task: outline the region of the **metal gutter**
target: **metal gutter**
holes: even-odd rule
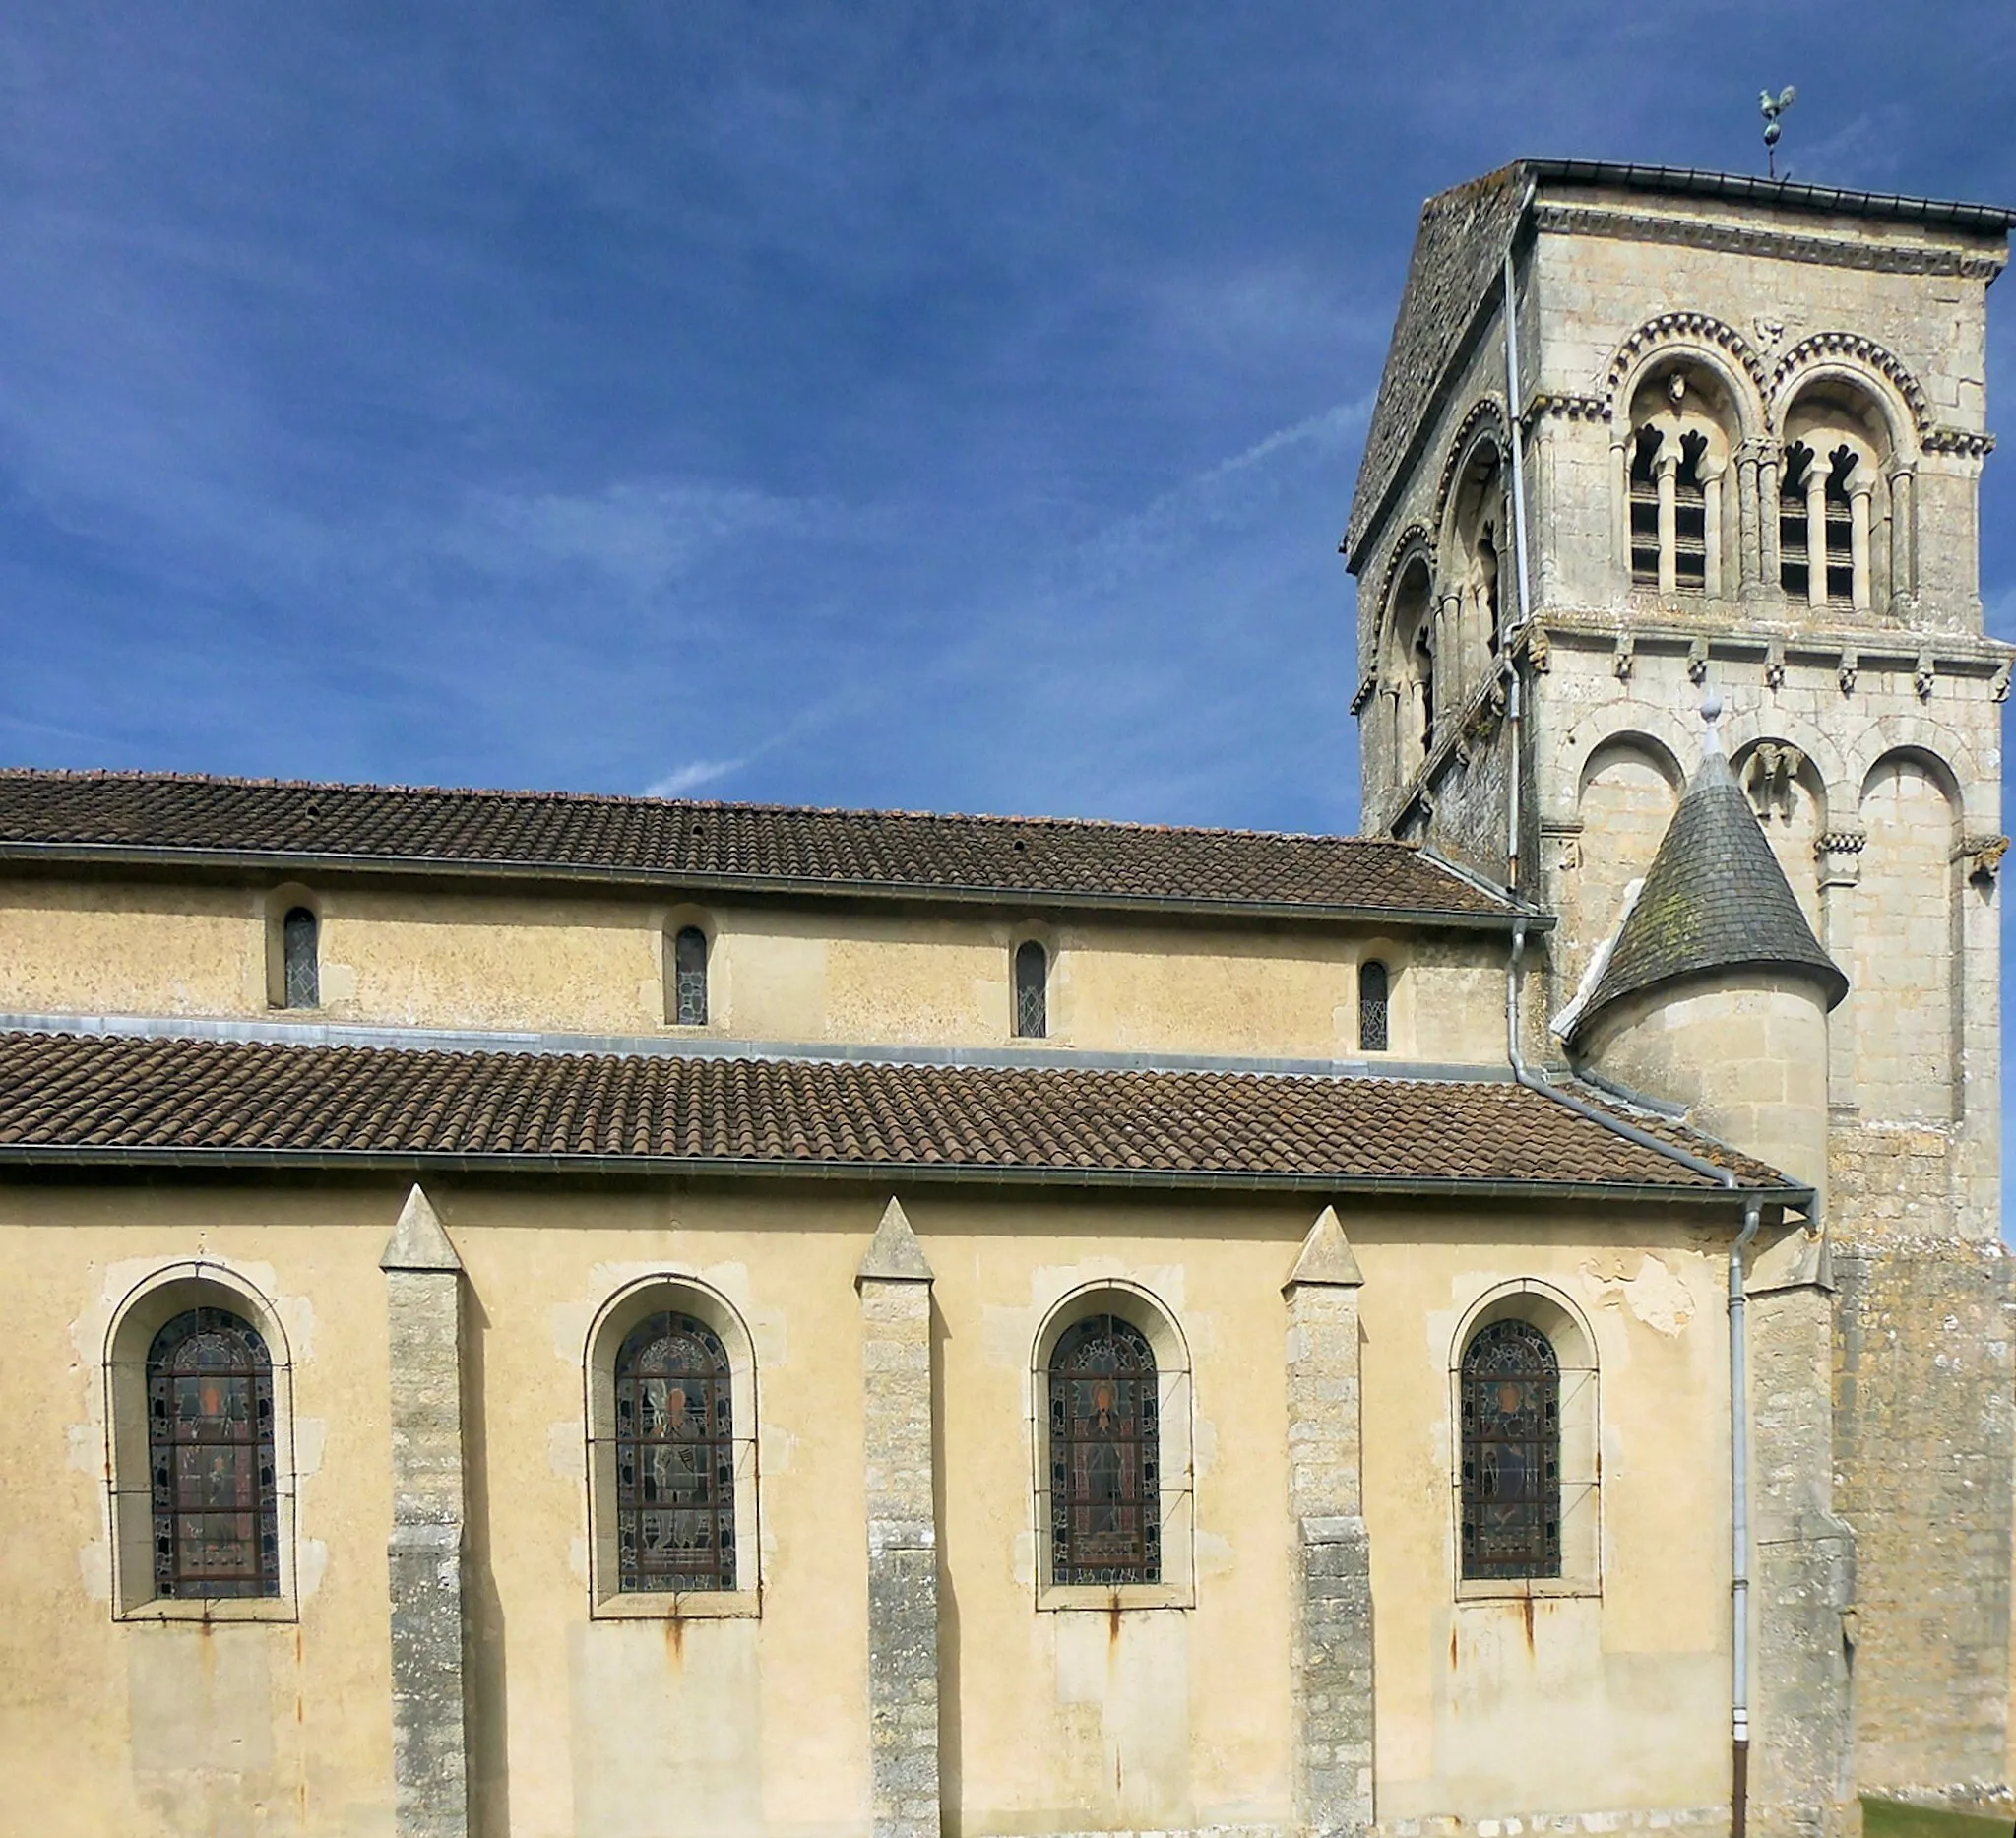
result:
[[[1818,213],[2004,232],[2016,223],[2016,209],[1905,195],[1851,190],[1708,170],[1583,159],[1527,159],[1520,161],[1538,180],[1800,209]]]
[[[177,1171],[199,1173],[296,1171],[439,1174],[796,1179],[1018,1187],[1058,1185],[1112,1190],[1349,1194],[1375,1197],[1696,1204],[1725,1202],[1725,1189],[1663,1184],[1344,1175],[1264,1171],[1110,1170],[1057,1165],[1024,1166],[627,1155],[472,1154],[435,1151],[319,1150],[0,1143],[0,1168]],[[1760,1203],[1798,1204],[1801,1189],[1759,1189]]]
[[[931,882],[875,882],[822,877],[680,873],[612,866],[252,850],[182,850],[150,846],[31,843],[0,841],[0,863],[227,870],[262,873],[389,875],[625,887],[691,898],[737,894],[786,898],[855,899],[932,904],[1037,907],[1216,918],[1268,919],[1495,931],[1509,926],[1511,913],[1353,903],[1222,899]]]

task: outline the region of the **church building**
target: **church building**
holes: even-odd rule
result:
[[[2000,1238],[2000,725],[2016,650],[1986,636],[1978,574],[1987,288],[2006,261],[2010,211],[1664,168],[1526,160],[1427,203],[1342,547],[1357,588],[1360,837],[116,773],[0,771],[0,1829],[80,1838],[1527,1838],[1531,1833],[1852,1836],[1862,1793],[1985,1806],[2010,1793],[2016,1282]]]

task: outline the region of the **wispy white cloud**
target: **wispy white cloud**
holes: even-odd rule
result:
[[[747,765],[747,756],[739,758],[718,759],[693,759],[646,786],[645,796],[675,799],[702,787],[726,778]]]

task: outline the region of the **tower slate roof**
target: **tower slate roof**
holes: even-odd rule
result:
[[[1675,810],[1636,901],[1622,924],[1601,977],[1573,1024],[1576,1035],[1585,1032],[1593,1016],[1621,997],[1662,985],[1686,976],[1740,969],[1782,970],[1807,975],[1823,986],[1830,1009],[1848,992],[1848,980],[1817,940],[1727,760],[1711,733],[1710,747]]]

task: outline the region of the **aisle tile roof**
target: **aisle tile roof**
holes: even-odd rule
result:
[[[974,894],[1088,901],[1169,901],[1505,918],[1511,908],[1407,844],[1379,840],[1066,820],[819,809],[559,793],[296,783],[164,775],[0,770],[0,854],[145,851],[196,856],[291,856],[364,864],[655,877],[700,886],[823,883],[838,890]]]
[[[1511,1082],[545,1053],[416,1050],[19,1032],[0,1035],[0,1161],[183,1158],[260,1164],[290,1157],[381,1160],[437,1157],[605,1167],[611,1163],[830,1173],[926,1171],[1097,1179],[1279,1178],[1313,1184],[1476,1182],[1713,1192],[1719,1182]],[[1797,1192],[1766,1166],[1679,1129],[1636,1121],[1749,1182]]]

